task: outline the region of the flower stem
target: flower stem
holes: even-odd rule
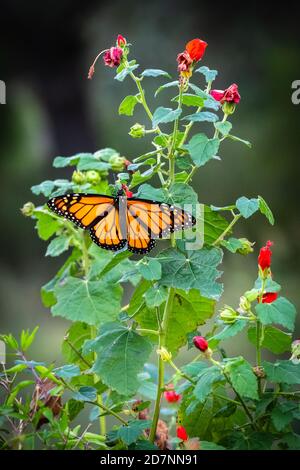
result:
[[[240,218],[241,216],[241,214],[235,214],[233,219],[227,227],[219,237],[214,241],[212,245],[215,246],[219,244],[231,230]]]
[[[106,417],[104,416],[99,416],[100,433],[103,435],[107,434],[106,433]],[[101,394],[97,394],[97,400],[96,398],[97,406],[98,406],[106,411],[104,406],[103,403]],[[95,326],[91,326],[91,339],[94,339],[97,335],[97,330]],[[94,376],[94,383],[95,385],[98,381],[98,377],[95,373]],[[94,362],[96,359],[96,353],[94,353]]]
[[[256,324],[256,363],[257,367],[261,368],[261,347],[263,331],[263,326],[258,318],[257,317]],[[262,303],[263,296],[265,288],[266,283],[266,279],[262,278],[262,285],[260,294],[258,298],[258,303]],[[262,390],[261,377],[258,377],[258,385],[259,395],[261,395],[262,394]]]
[[[150,432],[149,439],[152,443],[155,441],[157,425],[159,417],[160,412],[160,408],[161,398],[164,387],[164,362],[159,353],[158,355],[158,379],[156,399],[155,404],[153,417],[152,424]],[[159,332],[159,341],[158,345],[159,349],[165,347],[166,343],[166,335],[169,319],[172,309],[174,296],[175,292],[173,288],[169,288],[167,300],[165,306],[163,317],[161,325]]]

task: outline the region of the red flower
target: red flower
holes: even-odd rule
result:
[[[204,352],[208,349],[208,343],[206,339],[204,337],[200,336],[195,336],[193,339],[194,346],[201,351]]]
[[[234,84],[231,84],[227,89],[223,90],[211,90],[210,94],[218,101],[222,104],[225,102],[234,103],[236,104],[240,102],[241,97],[238,91],[238,85]]]
[[[270,268],[271,264],[271,262],[272,252],[270,248],[273,244],[273,242],[269,241],[268,240],[265,246],[261,248],[258,258],[258,264],[262,270],[265,270],[266,268]]]
[[[164,394],[165,399],[170,403],[177,402],[181,399],[181,395],[175,392],[175,390],[173,390],[173,385],[169,385],[169,390],[165,391]]]
[[[122,47],[126,46],[127,43],[126,38],[124,38],[120,33],[117,38],[117,44],[120,48],[124,48]]]
[[[275,292],[273,293],[264,293],[262,297],[262,303],[271,303],[277,299],[278,298],[278,294]]]
[[[122,184],[122,188],[125,193],[126,197],[130,198],[133,197],[133,192],[131,192],[126,184]]]
[[[177,426],[176,433],[178,438],[184,441],[187,441],[188,439],[188,435],[186,429],[185,430],[184,426],[180,425],[181,426]]]
[[[187,51],[185,51],[177,55],[178,69],[178,71],[181,72],[188,72],[193,62],[193,61]]]
[[[206,48],[208,44],[204,41],[197,38],[190,41],[186,44],[186,50],[193,62],[198,62],[203,56]]]
[[[111,48],[107,50],[104,54],[103,59],[106,66],[113,67],[117,67],[120,65],[123,54],[123,50],[119,47],[111,47]]]

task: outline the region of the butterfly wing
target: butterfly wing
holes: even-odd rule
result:
[[[180,208],[164,203],[141,199],[135,199],[129,198],[127,201],[127,220],[128,242],[128,249],[137,253],[145,253],[151,250],[155,244],[154,239],[166,237],[171,233],[175,231],[191,228],[196,222],[195,218],[189,213]]]
[[[90,231],[91,239],[99,246],[105,249],[116,251],[124,247],[127,243],[126,238],[125,231],[120,229],[119,222],[119,214],[118,205],[113,197],[89,194],[69,194],[64,196],[60,196],[50,199],[48,203],[48,207],[57,214],[68,219],[78,226],[82,228]]]

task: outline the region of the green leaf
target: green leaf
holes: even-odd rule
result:
[[[187,432],[190,437],[198,437],[202,440],[206,434],[209,427],[210,427],[213,416],[214,411],[214,407],[213,398],[209,396],[204,403],[199,402],[193,397],[192,393],[188,393],[188,396],[184,398],[181,404],[179,413],[182,417],[182,423],[186,429]]]
[[[55,369],[53,371],[57,377],[65,379],[70,379],[72,378],[80,375],[80,370],[78,366],[74,364],[67,364],[63,366]]]
[[[212,210],[209,206],[205,205],[204,208],[204,240],[206,244],[211,245],[213,244],[229,225],[227,220],[218,213]]]
[[[134,394],[140,385],[137,375],[142,369],[152,349],[151,344],[145,337],[141,336],[134,330],[125,327],[118,323],[108,323],[102,326],[99,336],[95,340],[88,342],[87,349],[97,352],[97,358],[92,370],[100,376],[102,381],[108,386],[119,393],[126,396]]]
[[[271,419],[277,431],[281,431],[289,424],[295,419],[300,419],[300,408],[298,403],[286,402],[278,403],[272,411],[271,415]]]
[[[192,205],[196,205],[198,201],[198,197],[197,194],[192,187],[187,184],[178,182],[180,183],[175,183],[171,185],[169,189],[165,191],[164,201],[172,205],[178,205],[181,207],[188,204]]]
[[[157,280],[161,278],[161,271],[162,273],[161,265],[157,259],[144,257],[141,262],[139,262],[137,266],[140,273],[145,279],[150,280]]]
[[[162,70],[158,69],[145,69],[141,74],[142,77],[153,77],[155,78],[160,76],[164,76],[170,78],[172,77],[166,72]]]
[[[268,278],[265,282],[264,294],[265,292],[269,293],[278,292],[281,290],[281,286],[271,278]],[[262,279],[259,277],[258,277],[255,282],[254,287],[260,293],[262,289]]]
[[[170,108],[160,107],[158,107],[155,111],[153,115],[152,124],[153,128],[156,128],[159,124],[172,122],[179,117],[182,111],[180,108],[178,108],[174,110]]]
[[[240,357],[226,364],[225,369],[226,373],[229,374],[230,379],[235,390],[243,397],[251,398],[255,400],[258,399],[257,385],[257,381],[256,377],[253,372],[250,364],[244,359],[244,358]]]
[[[221,341],[234,336],[243,330],[246,326],[248,322],[247,323],[247,320],[240,319],[242,320],[237,320],[233,323],[229,325],[225,326],[225,327],[222,331],[210,338],[210,342],[215,340],[220,341]]]
[[[161,286],[159,287],[150,287],[147,291],[144,296],[146,303],[146,305],[150,308],[158,307],[167,300],[167,289]]]
[[[216,282],[221,273],[217,270],[217,266],[222,262],[222,252],[219,248],[205,249],[194,251],[187,251],[183,252],[174,248],[170,248],[161,252],[157,258],[162,266],[162,276],[160,282],[161,285],[173,287],[186,290],[197,289],[200,291],[202,296],[218,300],[222,292],[222,285]]]
[[[269,350],[275,354],[281,354],[287,351],[290,351],[291,347],[291,334],[282,331],[272,326],[268,326],[264,328],[263,340],[261,346]],[[252,344],[256,345],[256,328],[250,328],[248,331],[248,336],[249,340]]]
[[[97,392],[96,388],[88,386],[83,386],[82,388],[81,386],[77,392],[73,394],[73,399],[77,400],[78,401],[92,401],[92,402],[96,401],[97,397]]]
[[[190,82],[189,83],[189,87],[199,96],[207,99],[211,99],[212,98],[209,94],[202,90],[197,86],[194,84]]]
[[[120,305],[122,290],[120,286],[115,284],[109,284],[105,282],[91,281],[84,279],[75,278],[70,276],[61,284],[56,285],[54,292],[57,302],[51,309],[53,315],[63,317],[73,321],[82,321],[91,325],[96,325],[110,321],[116,318],[120,310]]]
[[[214,126],[223,136],[227,136],[229,133],[232,127],[232,125],[230,122],[226,121],[223,122],[221,121],[217,122],[215,122]]]
[[[22,330],[21,336],[21,340],[20,342],[22,351],[24,351],[24,352],[28,350],[35,338],[37,331],[38,333],[39,328],[38,326],[34,328],[30,334],[30,331],[28,330]]]
[[[182,104],[188,106],[203,107],[204,105],[205,99],[199,96],[193,94],[185,93],[183,94],[182,95]],[[179,102],[179,95],[172,99],[172,101],[173,101]]]
[[[221,245],[223,246],[230,251],[230,252],[235,253],[240,249],[243,248],[243,242],[238,239],[232,237],[227,240],[223,240],[221,241]]]
[[[186,120],[194,122],[215,122],[218,120],[218,116],[215,114],[210,112],[204,111],[206,112],[200,112],[185,116],[182,120]]]
[[[198,376],[197,384],[194,389],[193,394],[199,401],[203,403],[207,397],[212,391],[214,383],[224,381],[224,376],[220,373],[220,369],[216,366],[212,366],[203,370]]]
[[[151,421],[147,420],[134,420],[128,422],[126,427],[125,425],[120,427],[115,431],[113,430],[109,435],[109,437],[114,439],[118,438],[122,440],[127,446],[133,443],[143,434],[144,430],[151,427]]]
[[[279,324],[291,331],[294,331],[294,326],[296,314],[296,310],[293,304],[283,297],[278,297],[274,302],[270,303],[260,303],[255,306],[255,309],[258,316],[263,325],[272,324]]]
[[[259,205],[259,209],[262,214],[265,215],[271,225],[274,225],[275,220],[272,212],[266,201],[261,197],[263,196],[258,196]]]
[[[300,364],[296,364],[288,360],[281,360],[274,363],[267,362],[263,362],[263,367],[268,378],[270,382],[292,384],[300,384]]]
[[[84,403],[80,401],[78,401],[74,399],[70,399],[67,404],[68,414],[70,421],[73,421],[78,415],[82,410],[84,407]]]
[[[208,137],[204,134],[200,133],[193,136],[189,143],[185,147],[188,151],[194,163],[199,167],[204,165],[217,154],[219,147],[220,141],[216,138],[212,139],[208,139]]]
[[[58,256],[67,250],[68,250],[70,241],[70,237],[69,237],[65,235],[61,235],[51,240],[51,241],[48,246],[46,252],[45,256],[50,256],[54,257]]]
[[[207,66],[201,66],[201,67],[195,70],[195,72],[199,72],[203,74],[207,83],[212,82],[217,77],[218,73],[218,71],[209,69]]]
[[[252,147],[252,144],[248,141],[242,139],[236,136],[234,136],[230,134],[229,134],[226,136],[232,140],[240,142],[244,144],[250,148]]]
[[[174,87],[174,86],[178,87],[179,83],[178,81],[171,81],[173,82],[169,82],[161,86],[157,89],[155,93],[155,97],[163,90],[170,87]]]
[[[77,166],[78,170],[83,171],[89,170],[106,171],[110,169],[111,169],[111,165],[105,162],[99,160],[99,158],[96,158],[94,153],[94,155],[82,157],[81,158]]]
[[[50,214],[40,213],[42,212],[35,211],[34,215],[37,219],[36,227],[38,234],[41,239],[46,241],[47,240],[56,233],[60,225],[59,221],[51,216]]]
[[[198,376],[203,370],[209,368],[209,365],[205,362],[201,361],[199,362],[192,362],[182,367],[182,370],[188,375],[193,378]]]
[[[236,206],[239,211],[243,217],[247,219],[248,218],[256,212],[259,208],[259,204],[258,199],[253,198],[251,199],[247,199],[249,198],[243,196],[236,200]]]
[[[201,440],[201,450],[211,451],[226,450],[226,448],[213,442],[212,442]]]
[[[233,450],[270,450],[273,442],[274,438],[271,434],[260,432],[254,432],[249,435],[241,432],[235,431],[234,436],[235,444],[234,442]]]
[[[213,315],[215,306],[215,301],[202,297],[198,291],[193,289],[188,292],[178,289],[176,289],[166,333],[166,348],[174,354],[183,346],[187,343],[187,335],[196,330],[199,325],[203,325]],[[131,315],[137,312],[136,319],[142,328],[157,330],[158,326],[156,314],[154,308],[150,308],[145,305],[145,297],[150,288],[150,282],[143,281],[137,288],[130,302],[128,314]],[[160,305],[160,311],[163,311],[164,305]]]
[[[58,192],[62,194],[63,194],[68,191],[72,190],[73,185],[70,181],[62,179],[60,180],[51,181],[49,180],[45,181],[38,185],[33,186],[32,185],[31,190],[35,195],[39,195],[41,194],[45,196],[45,197],[49,197],[54,194]]]
[[[134,109],[137,103],[139,102],[137,96],[131,95],[129,95],[124,98],[119,107],[119,109],[118,111],[120,115],[124,115],[131,116],[133,115]]]
[[[79,153],[75,155],[68,157],[59,156],[55,157],[55,158],[53,162],[53,166],[56,168],[63,168],[69,166],[73,166],[77,165],[80,160],[81,157],[87,156],[91,156],[93,154],[89,153]]]
[[[153,200],[161,202],[164,201],[165,197],[165,191],[161,188],[155,188],[149,184],[146,183],[139,186],[138,191],[135,196],[138,198],[145,199]]]
[[[90,339],[91,335],[91,330],[90,326],[85,323],[81,322],[76,322],[69,328],[66,334],[67,341],[63,341],[62,346],[62,353],[64,358],[67,362],[72,363],[79,364],[85,368],[87,367],[80,357],[76,351],[83,355],[82,350],[83,345],[86,340]]]
[[[115,79],[121,82],[132,72],[139,67],[139,64],[134,64],[126,67],[121,71],[119,73],[118,72],[114,78]]]

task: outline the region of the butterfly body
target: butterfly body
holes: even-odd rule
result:
[[[167,237],[172,232],[192,227],[196,222],[193,216],[187,212],[170,204],[144,199],[128,198],[120,193],[115,197],[96,194],[75,193],[54,197],[48,201],[48,207],[57,214],[71,221],[79,227],[89,231],[92,240],[100,247],[108,250],[117,251],[126,248],[135,253],[141,254],[149,252],[155,245],[155,239]]]

